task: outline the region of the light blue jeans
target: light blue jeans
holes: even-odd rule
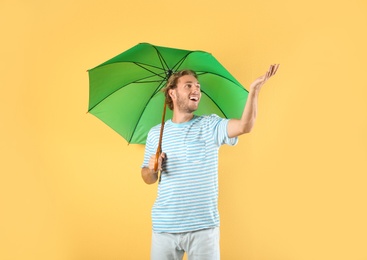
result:
[[[153,232],[152,237],[151,260],[182,260],[185,251],[189,260],[220,260],[219,231],[219,227],[213,228],[190,232],[180,233],[159,233]]]

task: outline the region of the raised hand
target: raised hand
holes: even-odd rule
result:
[[[261,76],[254,81],[250,86],[250,91],[260,91],[261,88],[266,82],[268,80],[273,76],[275,75],[279,67],[279,64],[274,64],[270,66],[268,71],[262,76]]]

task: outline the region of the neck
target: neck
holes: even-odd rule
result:
[[[172,120],[173,123],[184,123],[190,121],[194,116],[194,114],[192,113],[180,113],[176,111],[173,111],[173,115]]]

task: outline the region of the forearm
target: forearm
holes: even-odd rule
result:
[[[155,183],[158,179],[158,171],[154,172],[154,170],[147,167],[143,167],[145,168],[142,168],[141,173],[143,179],[145,183],[150,184],[151,184]]]
[[[258,107],[258,99],[259,91],[253,90],[249,92],[248,97],[242,116],[240,120],[241,122],[242,132],[245,133],[249,133],[252,129],[255,123],[256,117],[257,117]]]
[[[258,96],[259,92],[255,90],[250,90],[242,115],[240,119],[231,119],[228,124],[228,128],[227,130],[230,138],[238,136],[247,133],[251,132],[256,120],[258,107]]]

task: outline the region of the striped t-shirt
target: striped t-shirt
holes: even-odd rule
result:
[[[219,217],[217,204],[218,198],[218,153],[219,147],[223,144],[236,145],[238,138],[228,138],[227,129],[228,119],[223,119],[216,115],[208,116],[196,116],[188,122],[177,124],[169,120],[165,124],[162,145],[162,151],[166,153],[166,157],[161,174],[161,181],[158,186],[158,192],[157,197],[152,209],[152,213],[153,231],[158,232],[178,233],[199,230],[219,226]],[[158,143],[160,131],[160,124],[150,130],[146,144],[144,160],[142,167],[147,167],[151,156],[155,154]]]

